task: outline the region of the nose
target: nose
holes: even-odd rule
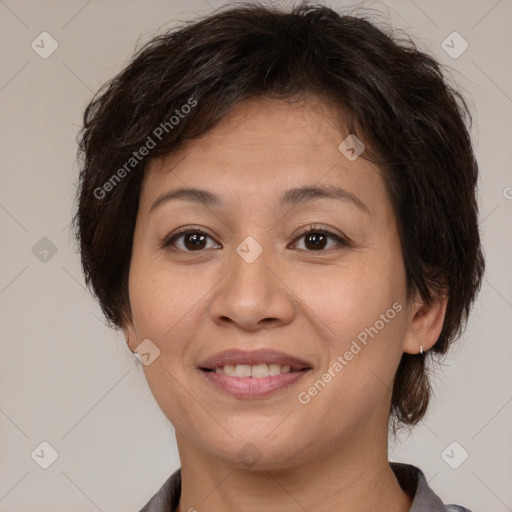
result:
[[[279,265],[271,263],[264,252],[250,263],[235,253],[230,260],[230,269],[225,277],[216,289],[216,293],[211,303],[210,312],[212,320],[219,325],[224,325],[232,323],[247,331],[255,331],[263,328],[276,327],[288,324],[293,318],[295,311],[293,293],[283,273],[279,271]]]

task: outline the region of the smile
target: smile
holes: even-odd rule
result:
[[[263,364],[254,366],[244,365],[230,365],[212,370],[201,370],[201,373],[207,378],[209,383],[217,390],[228,394],[237,398],[250,399],[266,397],[278,391],[291,386],[299,381],[305,375],[311,371],[310,369],[296,370],[292,371],[289,367],[277,365],[270,365]],[[252,375],[254,371],[256,375]]]

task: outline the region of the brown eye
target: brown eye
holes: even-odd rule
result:
[[[305,246],[309,249],[317,250],[320,249],[324,249],[328,239],[328,235],[318,232],[312,232],[305,235]]]
[[[205,244],[206,236],[202,234],[198,233],[190,233],[184,235],[183,238],[184,246],[190,250],[203,249]]]
[[[310,252],[315,251],[324,251],[332,248],[349,246],[349,242],[343,238],[335,234],[328,231],[313,228],[299,236],[296,240],[304,239],[304,245],[305,249],[299,248],[302,250],[306,250]],[[335,241],[334,246],[327,247],[330,239]]]
[[[173,249],[180,250],[187,252],[192,252],[206,249],[207,240],[212,238],[202,231],[194,230],[189,230],[175,234],[165,241],[162,247],[169,247]],[[176,242],[180,241],[181,238],[181,244],[177,244]]]
[[[163,242],[162,247],[167,249],[185,252],[198,252],[210,248],[216,248],[208,245],[208,240],[213,240],[210,236],[202,231],[189,229],[172,235]],[[332,249],[350,246],[347,240],[329,231],[313,228],[304,233],[295,240],[295,245],[297,240],[304,239],[304,248],[299,248],[300,250],[323,252]],[[329,246],[329,240],[335,242]],[[217,248],[221,246],[217,243]]]

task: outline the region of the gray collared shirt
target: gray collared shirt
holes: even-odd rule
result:
[[[409,512],[472,512],[468,509],[458,505],[445,505],[429,486],[422,471],[417,467],[407,464],[391,462],[390,465],[394,472],[402,488],[413,497],[413,502]],[[180,498],[181,490],[181,468],[173,473],[150,500],[139,512],[175,512]]]

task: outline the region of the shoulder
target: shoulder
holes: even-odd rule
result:
[[[155,494],[139,512],[174,512],[178,504],[181,492],[181,468],[178,468],[165,482]]]
[[[450,504],[445,504],[429,485],[422,471],[415,466],[401,463],[391,462],[390,465],[394,473],[402,488],[412,496],[413,502],[409,512],[472,512],[472,511],[460,505]]]

